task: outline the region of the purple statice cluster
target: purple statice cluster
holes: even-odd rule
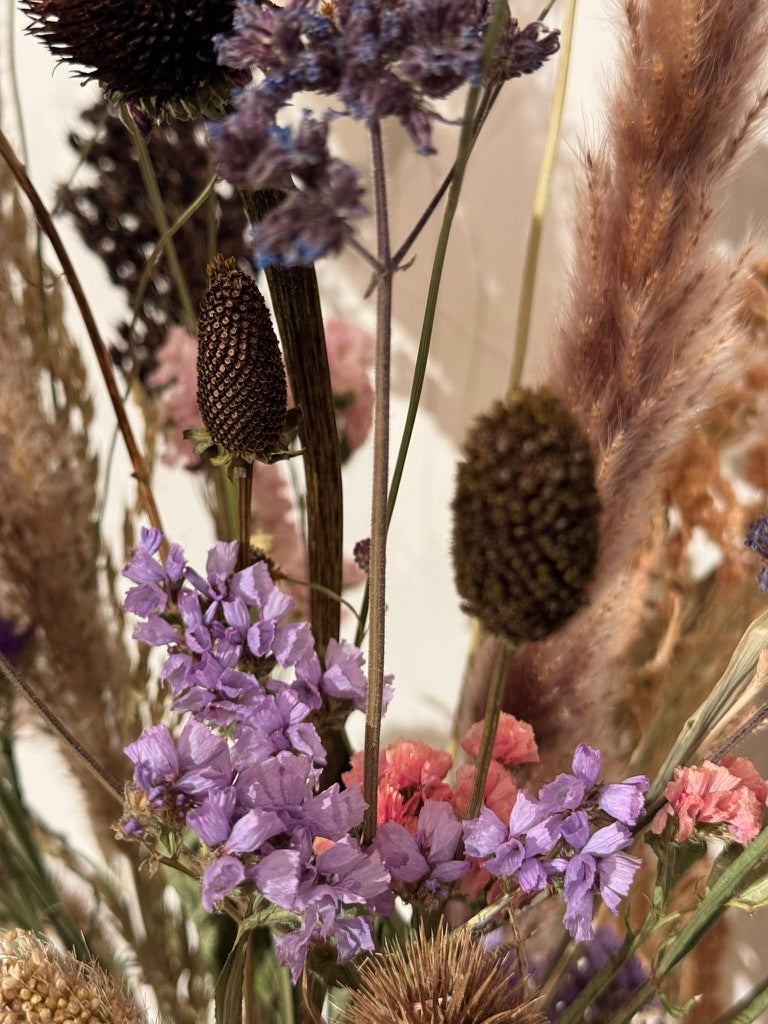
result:
[[[365,214],[358,172],[354,167],[330,155],[327,138],[329,123],[337,116],[348,116],[372,126],[387,117],[397,117],[421,153],[433,153],[432,124],[439,116],[432,104],[467,82],[477,86],[483,78],[483,49],[493,10],[493,0],[289,0],[282,6],[239,0],[231,34],[218,38],[219,61],[227,67],[245,69],[255,66],[260,73],[255,83],[238,94],[233,114],[222,123],[210,126],[211,141],[221,172],[232,184],[251,189],[289,186],[285,200],[253,229],[257,265],[309,263],[327,252],[337,252],[352,232],[351,220]],[[558,47],[558,35],[536,21],[522,29],[507,16],[488,71],[488,80],[498,82],[535,71]],[[311,92],[336,99],[319,118],[305,111],[295,127],[282,122],[282,114],[297,93]]]
[[[621,898],[627,894],[641,860],[624,852],[634,840],[629,827],[635,825],[642,811],[649,780],[644,776],[631,777],[618,784],[599,786],[601,757],[598,751],[582,743],[576,748],[571,773],[562,774],[541,788],[536,800],[519,791],[507,824],[485,806],[478,818],[464,823],[463,829],[466,855],[483,859],[482,865],[494,878],[513,879],[524,893],[533,894],[552,886],[561,891],[566,903],[564,924],[572,937],[579,941],[591,939],[594,899],[597,894],[615,916]]]
[[[201,842],[202,903],[209,911],[238,887],[247,886],[295,917],[296,929],[276,939],[278,953],[297,979],[312,940],[335,940],[340,961],[372,946],[370,915],[391,913],[393,902],[390,878],[379,851],[362,849],[350,833],[361,823],[365,805],[358,787],[341,790],[338,784],[320,790],[320,773],[327,756],[310,716],[330,698],[364,708],[367,686],[361,651],[349,643],[331,640],[321,665],[309,624],[289,620],[294,601],[274,584],[263,561],[236,572],[238,543],[217,543],[209,553],[205,577],[187,565],[182,548],[171,544],[164,564],[156,557],[163,541],[159,530],[143,530],[139,546],[123,572],[135,584],[126,595],[125,608],[143,618],[133,637],[169,651],[160,675],[171,691],[174,711],[189,716],[177,738],[165,725],[150,726],[125,750],[134,765],[134,782],[121,828],[125,836],[141,837],[160,822],[170,829],[190,828]]]

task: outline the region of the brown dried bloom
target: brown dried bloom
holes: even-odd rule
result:
[[[540,1024],[546,1020],[525,997],[522,986],[512,980],[505,959],[506,949],[485,952],[466,930],[451,935],[441,926],[435,935],[428,937],[423,930],[403,946],[371,958],[360,969],[361,987],[353,993],[341,1020],[342,1024],[489,1024]]]
[[[489,631],[514,643],[543,639],[563,624],[586,600],[586,589],[593,573],[597,555],[599,507],[594,478],[594,468],[588,442],[572,417],[553,395],[521,388],[505,404],[500,402],[475,421],[464,443],[465,460],[459,466],[454,502],[453,555],[456,584],[468,612],[478,618]]]
[[[22,7],[30,16],[29,32],[41,39],[53,54],[62,61],[87,69],[77,72],[86,78],[98,80],[113,102],[127,101],[140,106],[154,119],[166,114],[187,117],[225,109],[235,72],[218,65],[213,39],[231,29],[235,0],[165,0],[161,3],[143,0],[22,0]]]
[[[198,348],[198,404],[203,421],[212,441],[227,451],[249,460],[269,461],[284,428],[287,408],[287,388],[284,368],[270,314],[254,280],[236,268],[234,259],[219,257],[209,266],[210,284],[200,305]]]
[[[0,934],[0,1008],[2,1019],[17,1024],[47,1024],[52,1021],[85,1022],[92,1024],[146,1024],[146,1018],[123,988],[95,963],[84,964],[71,953],[60,953],[48,942],[30,932],[9,931]]]

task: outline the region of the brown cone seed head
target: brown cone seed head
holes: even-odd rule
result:
[[[551,393],[519,389],[507,403],[496,402],[490,412],[477,418],[464,441],[464,461],[459,464],[453,508],[453,556],[456,585],[466,611],[478,619],[488,631],[514,644],[543,639],[558,628],[586,602],[586,591],[593,574],[598,552],[600,506],[594,479],[594,466],[588,442],[573,418]]]
[[[198,376],[198,404],[203,422],[213,441],[229,452],[249,458],[269,456],[273,451],[284,427],[287,407],[287,388],[284,368],[270,313],[254,280],[235,267],[235,260],[218,257],[209,268],[210,284],[200,303],[197,370]]]

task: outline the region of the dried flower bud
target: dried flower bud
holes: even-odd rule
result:
[[[72,953],[60,953],[49,943],[30,932],[10,931],[0,934],[0,1005],[3,1009],[2,1020],[30,1024],[46,1024],[53,1021],[87,1021],[91,1024],[146,1024],[146,1018],[126,992],[95,963],[83,964]]]
[[[478,618],[487,630],[515,644],[542,639],[562,625],[586,601],[586,589],[594,571],[598,547],[599,502],[595,488],[593,462],[587,441],[575,421],[552,394],[519,389],[506,404],[496,403],[489,413],[479,417],[470,430],[464,445],[465,462],[460,463],[454,500],[453,555],[456,584],[467,612]]]
[[[98,80],[113,102],[127,101],[136,104],[155,120],[167,113],[177,117],[199,117],[201,113],[220,113],[226,110],[232,83],[244,84],[243,76],[219,65],[214,47],[214,37],[231,29],[236,0],[165,0],[161,3],[137,3],[127,0],[22,0],[22,6],[31,17],[29,31],[41,39],[53,54],[61,60],[88,69],[80,72],[86,78]]]
[[[507,950],[501,948],[489,953],[466,931],[452,935],[441,925],[433,936],[427,936],[423,930],[404,945],[365,961],[360,971],[360,987],[353,992],[342,1017],[342,1024],[422,1024],[435,1021],[447,1024],[541,1024],[546,1020],[526,999],[521,985],[515,982],[507,961]]]
[[[198,376],[198,404],[203,421],[212,441],[228,451],[250,460],[257,458],[267,462],[285,428],[287,405],[287,388],[284,368],[270,314],[261,293],[252,278],[236,268],[234,259],[219,257],[209,267],[210,283],[200,305],[197,370]]]

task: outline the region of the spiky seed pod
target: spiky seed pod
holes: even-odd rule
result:
[[[542,639],[562,625],[586,601],[586,588],[592,576],[597,558],[600,507],[594,479],[594,466],[588,442],[573,418],[551,393],[519,389],[506,404],[499,402],[473,423],[464,444],[465,461],[459,464],[453,511],[453,556],[456,585],[467,612],[479,619],[488,631],[515,644]]]
[[[219,257],[209,266],[210,284],[201,301],[199,315],[197,372],[198,376],[198,404],[203,421],[212,441],[230,453],[251,460],[256,457],[266,462],[274,450],[286,422],[287,388],[284,368],[270,314],[255,281],[235,267],[235,260]]]
[[[53,54],[61,60],[89,70],[79,71],[85,78],[98,80],[114,102],[128,101],[142,107],[151,118],[158,119],[166,112],[181,117],[222,110],[234,81],[241,81],[242,75],[218,65],[213,40],[216,35],[231,30],[235,0],[41,0],[22,0],[22,6],[31,17],[29,31],[43,41]]]
[[[423,930],[401,947],[376,956],[365,962],[360,969],[360,986],[352,995],[341,1019],[341,1024],[484,1024],[540,1024],[546,1020],[526,998],[521,985],[512,979],[510,968],[505,964],[507,950],[499,949],[488,954],[467,931],[452,935],[441,925],[435,934],[428,937]]]
[[[0,1019],[25,1024],[46,1024],[53,1021],[87,1022],[91,1024],[146,1024],[146,1018],[126,992],[95,963],[83,964],[70,953],[60,953],[48,942],[30,932],[10,931],[0,935]]]

